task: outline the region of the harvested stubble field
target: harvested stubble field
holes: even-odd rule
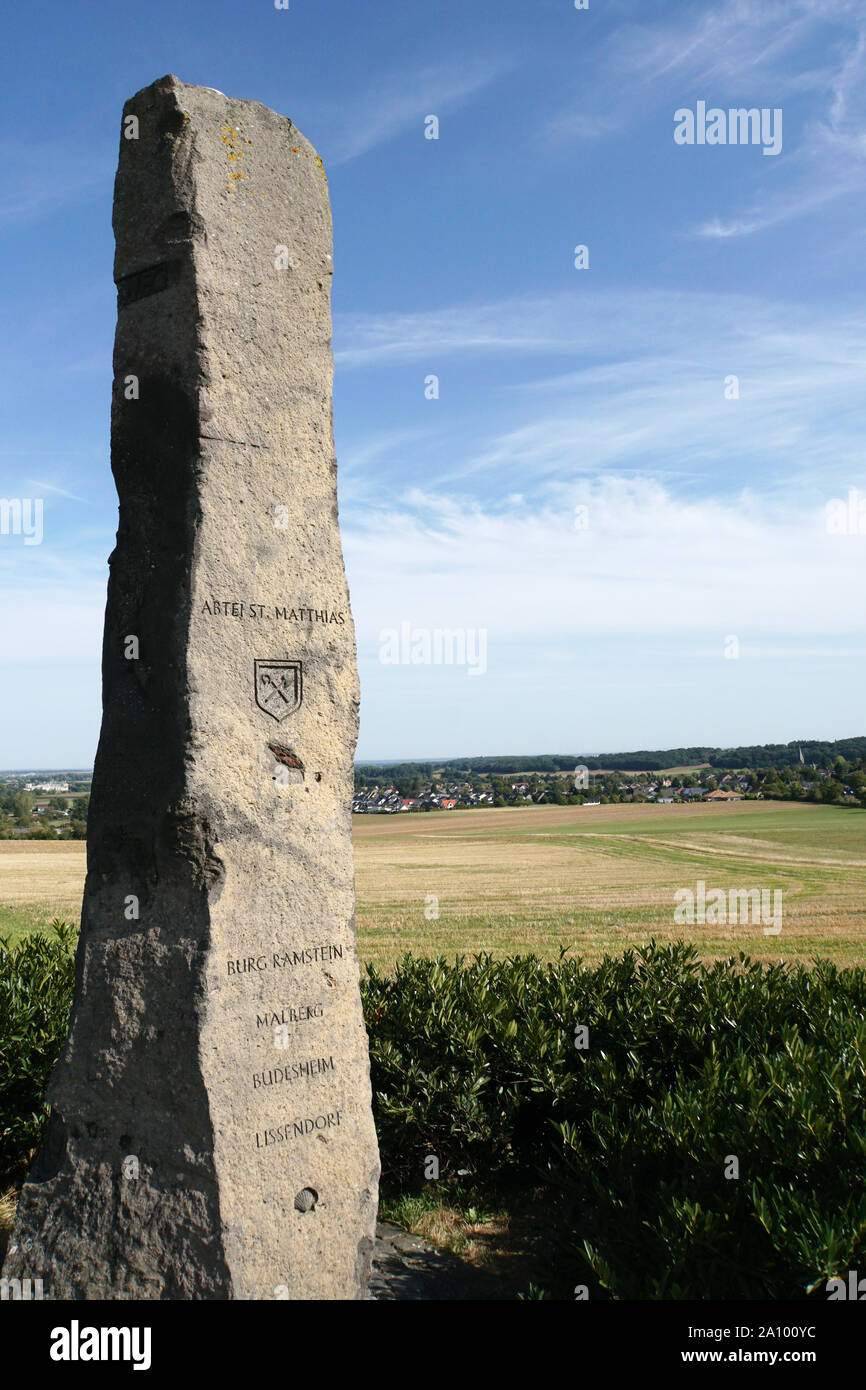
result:
[[[789,803],[754,802],[723,805],[667,806],[534,807],[354,818],[360,957],[387,969],[402,953],[455,955],[489,951],[496,955],[534,952],[546,960],[557,957],[562,946],[590,961],[650,940],[692,939],[707,958],[743,952],[767,960],[810,960],[819,953],[842,965],[866,962],[866,812]],[[0,932],[42,928],[55,916],[78,921],[86,860],[82,842],[0,842]],[[685,927],[674,923],[675,892],[701,881],[710,889],[781,889],[783,910],[781,934],[767,935],[753,923]]]
[[[602,806],[594,808],[546,807],[357,818],[355,830],[359,933],[363,955],[385,965],[406,949],[418,953],[529,952],[553,959],[562,945],[591,961],[650,940],[693,939],[705,956],[725,956],[742,950],[761,959],[810,959],[819,952],[841,963],[863,962],[866,952],[866,818],[861,811],[758,802],[707,806]],[[710,887],[782,889],[782,932],[777,936],[766,936],[759,924],[681,927],[673,919],[676,890],[695,887],[700,879]],[[428,895],[438,898],[439,919],[424,919]]]

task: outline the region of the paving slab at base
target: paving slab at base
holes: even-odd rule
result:
[[[501,1285],[494,1277],[468,1264],[449,1252],[437,1250],[419,1237],[412,1235],[389,1223],[378,1222],[372,1269],[367,1295],[367,1299],[379,1301],[478,1301],[496,1300],[501,1297]]]

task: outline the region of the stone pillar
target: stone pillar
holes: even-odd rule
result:
[[[86,882],[70,1037],[49,1089],[53,1112],[43,1147],[24,1192],[4,1274],[43,1279],[44,1297],[58,1299],[349,1299],[363,1297],[374,1240],[379,1170],[356,956],[350,805],[359,702],[354,637],[338,529],[330,340],[331,222],[323,162],[290,120],[256,104],[168,77],[139,92],[125,106],[114,207],[118,307],[112,412],[112,467],[119,495],[119,529],[110,569],[103,653],[103,721],[92,786]]]

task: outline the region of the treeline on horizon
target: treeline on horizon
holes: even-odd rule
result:
[[[576,766],[584,766],[589,770],[610,769],[637,772],[656,772],[666,768],[705,764],[721,769],[755,769],[778,768],[799,764],[801,749],[804,764],[829,769],[837,757],[858,761],[866,758],[866,736],[839,740],[805,740],[782,744],[755,745],[732,748],[691,747],[594,755],[564,754],[499,756],[380,764],[361,762],[356,765],[356,780],[370,784],[438,773],[455,777],[466,775],[573,771]]]

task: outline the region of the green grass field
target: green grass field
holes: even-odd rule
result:
[[[360,957],[388,968],[402,953],[454,955],[488,951],[498,955],[532,951],[549,960],[563,948],[592,960],[650,940],[694,939],[704,956],[726,956],[741,950],[761,959],[809,960],[819,953],[841,964],[866,962],[866,812],[792,803],[752,802],[713,806],[663,806],[537,807],[354,818]],[[15,933],[44,927],[55,915],[77,921],[85,872],[82,842],[0,842],[0,931]],[[710,888],[781,889],[783,910],[781,934],[765,935],[760,924],[682,927],[674,922],[675,892],[694,887],[700,879]]]

